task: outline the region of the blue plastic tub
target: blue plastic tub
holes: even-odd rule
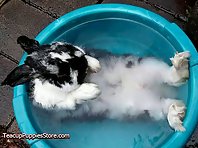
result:
[[[175,24],[168,21],[156,14],[144,9],[134,6],[119,4],[103,4],[101,5],[95,5],[82,8],[69,13],[56,20],[43,30],[36,38],[42,44],[54,41],[64,41],[72,43],[85,48],[94,49],[104,49],[117,54],[122,54],[127,53],[139,56],[155,56],[169,63],[169,58],[173,56],[176,50],[181,52],[186,50],[190,51],[192,56],[190,60],[190,78],[187,84],[178,90],[178,98],[183,98],[187,105],[187,114],[184,123],[187,132],[182,133],[171,130],[166,121],[135,120],[132,122],[112,120],[107,119],[101,120],[87,120],[81,121],[75,120],[57,121],[52,118],[52,113],[33,106],[30,100],[27,96],[25,85],[20,85],[14,88],[14,102],[13,100],[14,111],[19,127],[22,133],[70,133],[71,139],[67,140],[47,140],[41,139],[27,140],[32,147],[43,147],[90,148],[108,148],[155,147],[179,147],[184,146],[195,127],[198,119],[198,65],[198,55],[194,46],[182,30]],[[20,63],[21,65],[27,57],[25,53]]]

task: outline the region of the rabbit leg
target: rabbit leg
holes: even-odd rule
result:
[[[163,109],[164,113],[167,117],[168,122],[171,128],[172,128],[176,131],[181,131],[181,132],[185,131],[185,127],[183,125],[183,120],[185,116],[186,109],[185,105],[182,100],[179,100],[167,98],[168,99],[164,99],[163,105]]]
[[[188,52],[182,52],[180,53],[176,53],[174,57],[170,59],[172,63],[173,64],[168,72],[168,74],[164,77],[167,79],[164,81],[170,85],[175,86],[177,86],[177,87],[182,85],[182,84],[186,83],[187,79],[188,81],[189,75],[189,67],[188,58],[190,57],[190,53]]]
[[[95,99],[99,96],[101,92],[98,86],[99,85],[97,85],[93,83],[83,83],[80,87],[72,92],[71,93],[70,95],[74,97],[77,104],[81,104],[86,101],[89,100]]]
[[[57,107],[62,109],[71,110],[75,110],[76,106],[76,104],[81,104],[86,101],[90,100],[95,99],[99,96],[100,92],[100,88],[99,90],[98,85],[91,83],[84,83],[81,85],[76,89],[68,94],[67,95],[65,100],[57,103],[56,104]]]

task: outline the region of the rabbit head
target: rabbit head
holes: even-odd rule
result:
[[[67,82],[72,83],[76,80],[78,84],[82,84],[87,74],[87,71],[89,67],[90,59],[86,58],[85,53],[82,49],[76,46],[67,43],[59,42],[55,42],[51,44],[44,45],[40,45],[38,41],[29,38],[25,36],[21,36],[17,39],[17,43],[21,45],[21,46],[28,54],[24,64],[20,66],[15,68],[7,77],[3,82],[2,85],[8,85],[13,86],[24,83],[29,81],[33,78],[38,77],[53,83],[59,86]],[[100,66],[99,62],[95,62],[98,70]],[[97,59],[93,58],[92,61]]]

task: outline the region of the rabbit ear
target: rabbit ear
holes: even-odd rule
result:
[[[33,52],[38,50],[40,45],[39,46],[39,42],[33,39],[29,39],[28,37],[24,36],[20,36],[19,38],[18,36],[17,43],[20,44],[21,47],[29,54]]]
[[[17,67],[13,70],[8,75],[5,80],[0,84],[3,85],[11,85],[9,86],[13,87],[17,85],[22,84],[29,81],[31,79],[32,69],[28,66],[24,64],[22,65],[21,65]]]

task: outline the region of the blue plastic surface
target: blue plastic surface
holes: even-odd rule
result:
[[[69,13],[56,20],[44,29],[36,38],[42,44],[54,41],[64,41],[72,43],[85,48],[98,50],[103,49],[118,54],[122,54],[127,53],[139,56],[155,56],[169,63],[169,58],[173,56],[176,50],[180,52],[186,50],[190,51],[192,56],[190,60],[190,78],[188,84],[178,90],[179,92],[178,97],[183,99],[187,104],[187,114],[184,123],[186,130],[184,133],[172,131],[166,122],[144,121],[122,122],[114,120],[108,120],[80,121],[72,120],[61,122],[53,120],[51,113],[38,108],[32,105],[31,101],[28,99],[25,85],[20,85],[14,88],[14,99],[13,103],[14,111],[19,127],[22,133],[70,133],[72,139],[68,140],[27,140],[32,147],[61,147],[74,148],[79,147],[84,148],[97,148],[106,147],[111,148],[148,147],[181,147],[185,144],[195,127],[198,119],[198,90],[198,55],[194,46],[182,30],[175,24],[169,22],[160,16],[149,11],[141,8],[128,5],[118,4],[102,4],[100,5],[95,5],[82,8]],[[21,60],[20,65],[24,62],[26,55],[25,53]]]

